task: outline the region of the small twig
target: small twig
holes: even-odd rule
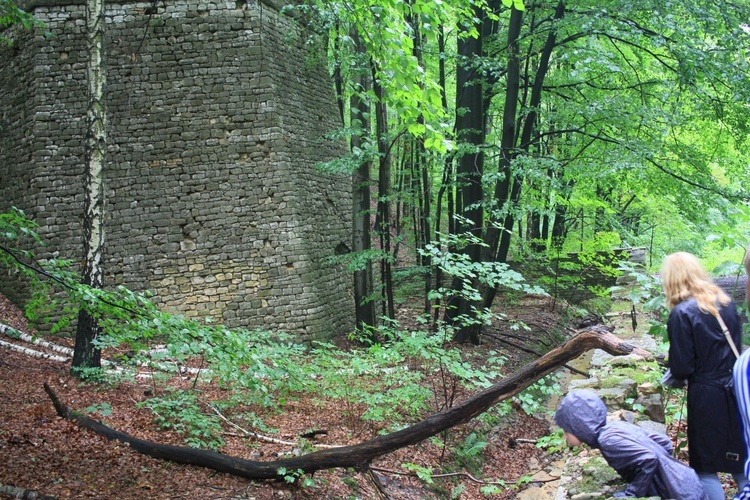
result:
[[[435,474],[430,476],[430,478],[435,479],[458,477],[467,477],[469,480],[478,484],[502,486],[516,484],[516,482],[504,481],[494,481],[496,482],[480,480],[474,477],[470,474],[466,472],[455,472],[457,473]],[[375,467],[371,467],[371,470],[396,475],[412,477],[418,477],[417,473],[409,472],[405,472]]]
[[[214,406],[209,404],[208,406],[224,421],[241,432],[245,436],[249,436],[261,441],[269,443],[290,446],[298,446],[298,442],[291,442],[278,439],[256,433],[245,429],[228,419],[218,410]],[[336,448],[340,446],[336,445],[315,444],[315,446],[322,448]]]
[[[382,482],[377,476],[374,471],[377,470],[372,467],[368,465],[367,470],[367,475],[375,487],[379,497],[380,498],[387,500],[391,498],[388,494],[385,487]]]
[[[524,443],[535,444],[539,441],[532,439],[522,438],[518,438],[513,440],[517,443]]]
[[[430,475],[431,479],[440,479],[456,477],[464,477],[477,484],[486,485],[505,486],[518,484],[518,481],[487,481],[475,478],[474,476],[467,472],[460,472]],[[412,477],[419,477],[414,472],[405,472],[375,467],[369,467],[374,471]],[[538,480],[534,480],[535,483],[552,482],[557,480],[560,478],[550,478],[552,479]],[[537,472],[542,470],[541,468]]]

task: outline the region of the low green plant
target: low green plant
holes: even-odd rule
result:
[[[636,402],[636,398],[626,398],[624,402],[629,409],[636,412],[640,412],[643,413],[645,409],[645,406],[641,404]]]
[[[516,398],[520,403],[524,411],[529,414],[548,413],[552,411],[545,405],[550,397],[562,395],[562,391],[559,385],[559,375],[555,374],[551,374],[534,383],[516,396]]]
[[[481,470],[481,467],[484,461],[483,450],[487,447],[488,442],[476,432],[470,432],[465,438],[462,444],[454,449],[453,453],[456,463],[461,467],[465,468],[474,474]]]
[[[499,485],[491,484],[489,485],[485,485],[480,488],[481,493],[486,496],[491,496],[500,494],[504,491]],[[501,480],[497,482],[502,482]]]
[[[538,439],[536,443],[536,447],[545,450],[551,454],[561,451],[567,446],[564,436],[564,432],[560,427],[553,432]]]
[[[476,366],[468,361],[466,352],[450,348],[447,342],[451,337],[450,329],[440,329],[437,333],[401,330],[395,322],[387,322],[379,328],[377,336],[381,341],[362,348],[344,352],[332,344],[316,343],[311,352],[308,369],[316,373],[315,395],[341,400],[343,413],[352,427],[356,427],[358,421],[389,422],[393,425],[419,418],[427,410],[435,411],[452,405],[458,387],[482,388],[492,384],[500,375],[500,369],[506,358],[498,354],[490,355],[482,366]],[[425,379],[431,383],[432,390],[424,384]]]
[[[174,391],[167,393],[163,396],[149,399],[139,403],[138,406],[149,408],[154,415],[154,421],[161,429],[169,429],[187,436],[185,441],[189,446],[216,450],[225,444],[221,434],[222,430],[219,419],[214,415],[207,415],[201,411],[200,405],[197,394],[193,391]]]
[[[94,413],[98,413],[104,417],[111,416],[112,412],[111,406],[105,402],[96,403],[84,409],[83,411],[90,414]]]
[[[417,464],[411,463],[403,463],[402,467],[410,471],[415,473],[419,479],[423,481],[424,483],[432,485],[434,481],[432,477],[433,470],[431,467],[427,467],[421,466]]]
[[[102,368],[83,368],[79,367],[75,369],[76,377],[80,380],[88,383],[101,384],[106,383],[110,380],[107,374]]]
[[[285,482],[290,484],[294,484],[302,488],[307,488],[315,486],[315,481],[313,478],[306,476],[302,469],[292,470],[288,470],[282,467],[277,470],[277,474],[282,477]]]
[[[466,488],[465,484],[460,484],[453,488],[452,487],[450,494],[450,498],[453,500],[459,499],[464,492],[465,492]]]

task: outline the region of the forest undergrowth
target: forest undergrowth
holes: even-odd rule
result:
[[[392,366],[373,373],[367,363],[376,358],[364,356],[355,363],[342,363],[338,378],[330,376],[333,363],[355,357],[356,342],[343,338],[318,353],[316,368],[330,375],[315,377],[304,371],[286,374],[310,379],[296,384],[278,384],[268,380],[248,388],[253,397],[223,383],[221,376],[210,378],[195,374],[204,365],[200,356],[190,356],[180,373],[142,373],[137,377],[107,377],[98,383],[84,383],[68,375],[70,364],[31,357],[4,349],[0,367],[1,414],[0,457],[6,465],[0,472],[0,483],[63,498],[396,498],[515,498],[519,491],[532,485],[530,463],[541,468],[555,457],[535,446],[538,439],[549,432],[549,421],[543,417],[545,397],[558,390],[553,379],[536,385],[510,401],[502,402],[475,420],[418,444],[378,458],[367,470],[335,469],[304,476],[294,471],[280,471],[276,481],[251,481],[201,468],[165,462],[145,457],[57,417],[42,385],[47,381],[66,405],[138,438],[166,444],[198,446],[245,459],[266,461],[309,452],[319,447],[355,444],[410,424],[461,400],[493,380],[506,375],[560,342],[569,333],[562,310],[550,310],[548,298],[519,294],[501,299],[505,321],[488,328],[480,346],[448,346],[459,356],[447,355],[439,345],[416,339],[413,348],[441,354],[441,359],[426,370],[430,358],[392,347],[368,356],[391,358]],[[21,313],[3,298],[0,320],[21,332],[30,329]],[[103,357],[124,362],[133,354],[117,348],[104,348]],[[399,330],[404,345],[419,326],[405,320]],[[413,312],[405,302],[398,313],[406,319]],[[60,336],[53,341],[72,347],[72,339]],[[264,377],[285,377],[281,373],[267,372]],[[335,350],[349,355],[325,357]],[[288,356],[298,355],[291,347]],[[518,328],[520,321],[530,329]]]

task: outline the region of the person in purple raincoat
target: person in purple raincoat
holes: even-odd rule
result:
[[[555,423],[563,429],[569,446],[578,446],[583,443],[600,451],[607,462],[629,484],[625,490],[615,493],[613,497],[643,497],[658,496],[665,499],[694,500],[703,500],[707,498],[695,471],[672,456],[672,443],[666,435],[652,432],[630,423],[622,421],[607,422],[607,408],[599,396],[591,390],[574,390],[567,395],[559,405],[554,417]]]

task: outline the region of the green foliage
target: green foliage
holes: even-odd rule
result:
[[[434,480],[432,478],[432,474],[433,470],[431,467],[427,467],[421,466],[417,464],[411,463],[403,463],[402,467],[412,472],[416,473],[417,477],[425,483],[430,485],[434,484]]]
[[[108,380],[107,374],[101,368],[87,367],[77,367],[71,370],[78,379],[85,382],[98,384],[99,383],[106,383]]]
[[[550,410],[545,406],[550,397],[554,396],[558,396],[562,394],[558,381],[559,375],[555,374],[551,374],[534,383],[516,396],[524,411],[529,414],[533,414],[548,413]]]
[[[470,245],[487,246],[483,241],[471,234],[453,235],[441,235],[440,240],[425,245],[424,249],[419,250],[420,254],[430,259],[432,263],[445,273],[461,281],[463,285],[459,288],[449,288],[441,287],[431,290],[428,296],[429,300],[438,300],[446,302],[453,298],[459,298],[471,304],[472,313],[458,316],[455,320],[456,324],[466,326],[477,324],[489,324],[492,319],[503,317],[493,313],[489,308],[482,308],[476,305],[481,303],[483,298],[477,286],[541,295],[547,294],[542,288],[527,283],[521,274],[511,269],[507,263],[495,262],[475,262],[461,250]]]
[[[484,457],[482,453],[488,444],[486,441],[475,432],[471,432],[466,437],[461,445],[453,450],[453,454],[458,465],[465,468],[474,474],[479,472],[484,461]]]
[[[299,486],[303,488],[306,488],[315,486],[315,481],[310,477],[306,477],[304,471],[300,469],[294,470],[288,470],[282,467],[277,470],[277,474],[282,477],[285,482],[289,484],[294,484]]]
[[[14,25],[19,25],[25,28],[30,28],[37,25],[41,25],[32,15],[20,9],[13,0],[0,0],[0,31]],[[11,40],[3,35],[0,35],[0,43],[12,44]]]
[[[564,432],[561,428],[557,428],[556,430],[549,434],[541,437],[537,440],[536,447],[547,451],[551,454],[561,451],[567,446],[564,436]]]
[[[394,271],[394,281],[397,285],[395,291],[396,298],[397,302],[420,296],[424,289],[424,274],[430,270],[422,266],[407,267],[409,268],[399,269]]]
[[[96,403],[82,410],[87,413],[98,413],[104,417],[111,416],[112,412],[111,406],[105,402]]]
[[[214,415],[207,415],[200,410],[201,405],[196,392],[188,391],[167,392],[164,396],[152,398],[138,403],[139,408],[145,406],[153,412],[155,422],[161,429],[168,429],[187,436],[184,442],[193,447],[216,450],[225,444],[221,434],[222,430],[219,419]]]
[[[485,485],[480,488],[480,492],[484,495],[489,497],[490,496],[499,494],[503,491],[499,486],[494,484],[489,484],[491,485]]]
[[[448,347],[445,342],[451,338],[450,330],[440,330],[436,333],[402,330],[395,323],[382,326],[378,329],[378,337],[382,340],[363,348],[344,352],[330,344],[316,343],[311,353],[309,370],[316,374],[315,395],[337,399],[343,402],[342,411],[351,426],[356,428],[359,421],[399,423],[419,418],[434,403],[433,410],[440,408],[452,401],[456,387],[454,383],[473,388],[489,386],[499,375],[499,370],[506,359],[496,354],[488,357],[486,364],[476,367],[466,359],[461,351]],[[429,390],[424,384],[425,380],[432,382],[433,389]]]

